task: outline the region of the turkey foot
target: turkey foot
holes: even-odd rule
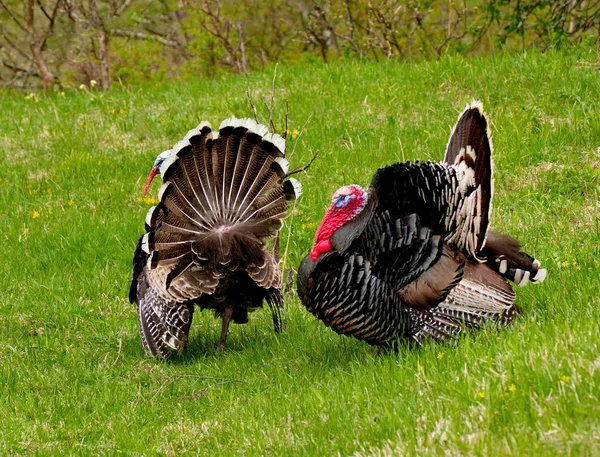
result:
[[[225,308],[221,314],[222,320],[222,326],[220,338],[220,342],[217,348],[217,352],[221,352],[224,350],[225,342],[227,337],[229,325],[233,311],[233,308],[230,306]]]

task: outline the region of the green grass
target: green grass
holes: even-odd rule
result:
[[[4,92],[0,97],[0,241],[3,247],[0,269],[0,455],[24,455],[291,455],[600,455],[600,240],[598,190],[600,183],[600,77],[595,70],[591,51],[467,60],[458,56],[412,66],[389,62],[279,67],[275,94],[277,126],[281,127],[286,99],[290,107],[290,130],[299,129],[309,115],[314,114],[299,142],[292,165],[302,166],[317,149],[321,155],[306,175],[300,176],[305,192],[283,232],[287,266],[295,267],[310,248],[315,229],[335,188],[346,183],[368,184],[377,167],[401,160],[440,160],[452,125],[467,102],[480,97],[490,117],[495,150],[496,184],[493,226],[517,238],[549,268],[547,282],[516,291],[523,312],[513,327],[498,331],[491,328],[465,335],[455,344],[431,344],[376,356],[367,344],[334,334],[303,309],[294,291],[286,292],[288,322],[285,334],[274,335],[268,310],[254,312],[248,325],[232,327],[225,353],[215,353],[221,323],[208,313],[196,313],[188,352],[165,363],[145,358],[139,339],[135,307],[127,301],[132,256],[150,202],[139,195],[155,154],[172,145],[204,118],[216,125],[228,115],[252,116],[244,91],[250,86],[264,119],[262,97],[269,97],[273,71],[214,80],[202,79],[107,93],[82,91],[25,98],[26,93]]]

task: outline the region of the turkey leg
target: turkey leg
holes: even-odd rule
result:
[[[224,349],[226,338],[227,338],[228,330],[231,318],[233,311],[233,309],[230,305],[223,310],[221,314],[222,320],[222,326],[219,344],[217,348],[217,352],[222,352]]]

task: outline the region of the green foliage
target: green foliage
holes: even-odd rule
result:
[[[405,2],[386,0],[338,0],[299,2],[292,0],[193,0],[156,2],[147,0],[99,0],[93,3],[58,1],[55,19],[51,20],[48,11],[55,11],[48,2],[19,2],[9,0],[0,11],[4,31],[0,39],[0,86],[39,87],[42,72],[39,66],[43,60],[51,75],[49,84],[63,88],[76,87],[94,80],[107,88],[111,79],[134,87],[154,77],[160,80],[203,75],[216,76],[229,72],[246,73],[274,63],[290,64],[305,60],[400,60],[412,62],[437,59],[445,55],[491,54],[501,52],[522,52],[532,49],[548,50],[582,45],[595,48],[600,24],[600,4],[596,1],[482,0],[412,0]],[[26,25],[27,5],[31,5],[34,18],[31,29]],[[41,46],[40,55],[32,59],[32,40]],[[97,14],[92,14],[91,4],[98,5]],[[100,44],[107,42],[106,53]]]
[[[122,81],[128,84],[134,84],[138,85],[150,81],[158,83],[177,76],[177,71],[173,68],[169,64],[173,57],[165,47],[154,41],[141,41],[133,43],[129,40],[118,38],[114,40],[112,48],[113,52],[111,60],[112,62],[112,75],[113,79]]]
[[[311,245],[315,230],[333,191],[343,183],[368,184],[376,168],[399,160],[440,160],[452,125],[467,102],[479,97],[490,115],[496,164],[493,227],[518,238],[550,271],[545,284],[516,290],[522,314],[513,327],[468,333],[454,344],[426,344],[376,356],[366,344],[336,335],[303,310],[293,289],[286,291],[287,332],[274,334],[268,309],[255,312],[247,325],[233,326],[225,353],[215,353],[220,323],[209,313],[196,312],[188,352],[165,363],[145,358],[139,339],[135,308],[127,301],[132,255],[153,197],[141,198],[140,191],[156,154],[177,141],[203,118],[217,124],[228,115],[252,116],[245,92],[249,87],[263,121],[267,118],[262,100],[270,98],[273,70],[241,76],[200,78],[105,93],[87,90],[33,96],[4,91],[0,99],[0,158],[0,240],[5,248],[0,268],[0,454],[6,455],[412,455],[598,455],[600,438],[600,263],[599,181],[600,167],[600,113],[597,102],[600,85],[592,51],[539,53],[471,59],[453,55],[411,66],[397,62],[346,61],[333,64],[303,63],[277,68],[275,122],[281,130],[288,101],[291,136],[313,115],[298,143],[291,165],[303,166],[317,149],[321,156],[301,179],[305,192],[281,234],[286,266],[296,267]]]

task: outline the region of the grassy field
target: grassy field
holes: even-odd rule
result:
[[[517,290],[523,312],[513,327],[498,331],[491,328],[465,335],[455,344],[431,344],[376,356],[368,345],[333,333],[305,311],[293,290],[287,291],[287,332],[275,335],[267,309],[252,314],[249,325],[232,327],[224,353],[215,353],[221,321],[197,312],[187,353],[164,363],[146,358],[139,340],[135,308],[127,299],[133,250],[154,197],[142,198],[141,188],[157,153],[169,147],[204,118],[216,125],[227,115],[252,116],[245,92],[250,87],[263,120],[266,113],[261,98],[269,99],[274,71],[212,80],[202,79],[128,90],[123,88],[104,94],[88,90],[50,94],[0,93],[0,242],[3,246],[0,273],[0,455],[375,455],[600,455],[600,207],[598,200],[600,181],[600,77],[591,51],[468,60],[458,57],[412,66],[394,63],[351,63],[277,68],[274,115],[280,129],[287,100],[292,133],[313,115],[298,143],[291,166],[304,164],[317,149],[321,156],[301,179],[305,191],[282,234],[287,266],[296,268],[308,249],[331,194],[340,184],[368,184],[377,167],[403,160],[441,159],[450,129],[467,102],[479,97],[490,116],[495,149],[496,185],[493,227],[516,237],[550,270],[546,283]]]

